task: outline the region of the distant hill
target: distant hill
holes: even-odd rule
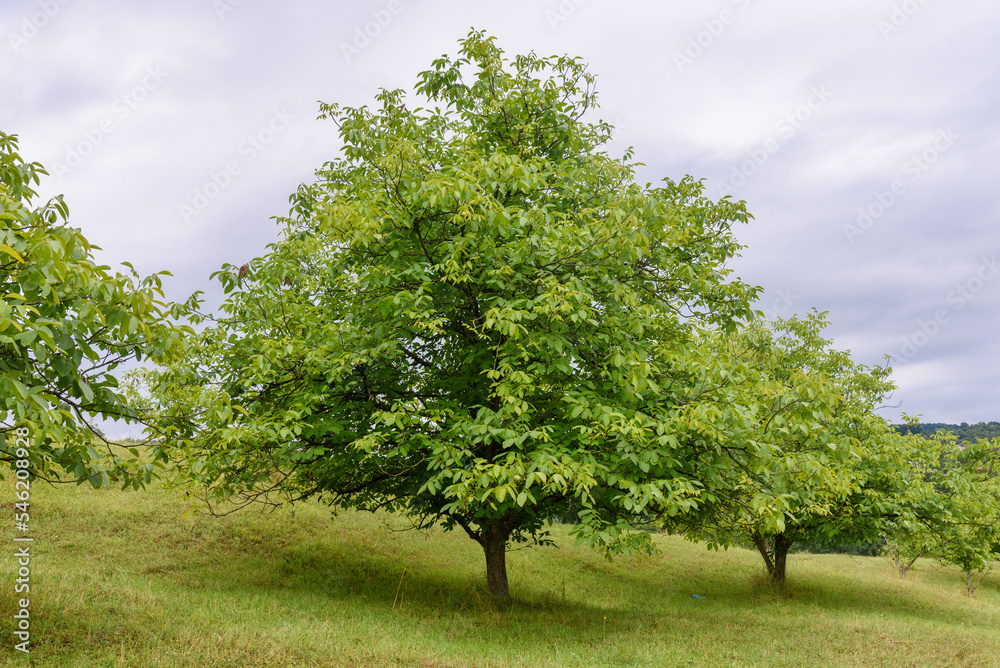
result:
[[[908,425],[892,425],[896,430],[903,434],[914,433],[926,436],[930,436],[940,430],[956,433],[959,442],[974,442],[977,438],[991,439],[1000,437],[1000,422],[992,421],[990,422],[982,422],[971,425],[965,422],[958,425],[942,423],[923,423],[912,426]]]

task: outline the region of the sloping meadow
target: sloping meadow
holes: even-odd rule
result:
[[[14,651],[12,612],[21,596],[14,591],[17,566],[11,546],[1,563],[3,572],[0,663],[44,666],[752,666],[996,666],[1000,650],[1000,576],[990,574],[972,599],[965,594],[962,574],[924,560],[902,581],[885,560],[834,555],[793,554],[786,593],[780,597],[764,584],[758,554],[738,549],[717,553],[675,537],[657,536],[658,556],[608,560],[586,547],[574,547],[564,524],[551,527],[557,547],[524,549],[507,555],[515,598],[510,608],[497,610],[486,592],[480,548],[458,533],[405,531],[406,520],[389,515],[341,512],[331,519],[330,508],[314,502],[268,512],[253,508],[218,518],[205,515],[195,502],[154,487],[144,493],[39,484],[32,485],[31,654]],[[1,486],[3,506],[13,511],[14,487],[9,479]]]

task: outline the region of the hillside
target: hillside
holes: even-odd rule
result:
[[[658,537],[660,556],[607,561],[589,549],[574,547],[563,525],[552,529],[559,548],[536,548],[510,553],[508,560],[515,603],[509,611],[495,611],[483,596],[482,551],[462,534],[399,532],[400,518],[343,512],[331,521],[328,509],[313,503],[268,514],[254,511],[216,518],[187,513],[185,501],[156,488],[143,493],[73,487],[32,487],[31,666],[440,666],[1000,666],[1000,576],[990,574],[973,599],[965,595],[959,571],[923,560],[905,582],[880,558],[796,554],[790,558],[788,595],[780,598],[760,585],[758,556],[742,549],[717,554],[674,537]],[[28,665],[11,647],[15,564],[8,546],[3,569],[0,664]],[[0,486],[5,508],[15,496],[9,480]]]
[[[976,423],[971,425],[964,422],[960,424],[934,423],[923,423],[915,425],[892,425],[899,433],[917,433],[928,437],[941,430],[955,433],[958,441],[971,442],[979,438],[986,439],[1000,438],[1000,422],[993,421]]]

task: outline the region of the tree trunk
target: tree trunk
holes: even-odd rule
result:
[[[509,599],[509,590],[506,566],[506,548],[510,532],[505,522],[494,524],[483,530],[480,535],[480,543],[483,547],[486,559],[487,584],[489,593],[497,600],[504,601]]]
[[[794,542],[781,534],[768,539],[754,533],[751,538],[763,558],[770,582],[780,590],[784,588],[787,556],[789,549]]]
[[[779,590],[783,590],[785,582],[786,561],[788,552],[793,542],[783,535],[779,535],[774,537],[774,569],[771,575],[771,582],[777,586]]]
[[[901,577],[905,579],[905,576],[915,563],[917,559],[921,557],[924,553],[923,551],[917,551],[908,561],[906,560],[909,555],[904,554],[902,549],[895,548],[889,538],[885,534],[881,534],[886,544],[889,554]]]

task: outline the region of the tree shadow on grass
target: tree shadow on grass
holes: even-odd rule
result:
[[[930,621],[957,614],[946,602],[934,603],[912,587],[885,579],[872,579],[862,591],[857,574],[833,568],[819,574],[796,568],[796,560],[789,564],[789,582],[780,596],[761,583],[756,561],[741,553],[693,553],[683,551],[642,561],[625,557],[609,563],[596,553],[572,548],[540,553],[520,565],[510,559],[513,606],[498,606],[486,592],[482,551],[474,543],[434,530],[420,534],[424,539],[394,533],[378,534],[376,519],[347,516],[344,523],[323,524],[323,520],[304,523],[297,534],[290,536],[285,525],[256,524],[252,518],[232,524],[217,524],[214,541],[175,544],[142,574],[169,579],[187,588],[236,591],[288,592],[382,610],[399,610],[420,616],[465,615],[480,624],[507,623],[518,615],[569,621],[573,626],[608,632],[606,619],[613,610],[614,633],[650,622],[650,617],[686,615],[708,621],[717,606],[755,616],[763,606],[789,604],[816,605],[829,612],[884,613]],[[965,621],[980,625],[971,609]],[[566,596],[566,580],[572,583],[570,596]]]
[[[369,536],[278,546],[269,543],[266,533],[251,541],[233,535],[181,563],[164,562],[144,569],[144,575],[163,579],[185,589],[231,592],[291,601],[308,597],[313,603],[296,607],[305,614],[323,615],[323,604],[312,605],[318,598],[379,614],[394,612],[423,619],[453,618],[470,627],[469,633],[491,635],[504,630],[545,628],[545,633],[572,639],[614,638],[649,627],[652,615],[647,607],[608,604],[607,600],[583,601],[577,596],[566,598],[560,594],[557,583],[546,581],[535,573],[521,574],[534,568],[534,561],[524,569],[511,567],[512,602],[507,605],[498,604],[486,591],[483,557],[478,545],[430,535],[427,555],[418,554],[421,541],[410,539],[398,555],[392,553],[392,546],[380,545],[372,549]],[[642,590],[648,593],[650,572],[620,566],[608,568],[601,555],[584,553],[581,560],[548,565],[566,572],[567,577],[583,577],[594,587],[619,592],[621,598],[639,597]],[[677,601],[679,609],[698,604],[686,593]]]
[[[939,595],[931,596],[927,590],[943,586],[937,577],[923,582],[911,576],[906,579],[893,577],[887,564],[885,576],[864,578],[861,573],[852,573],[848,570],[827,571],[820,575],[804,572],[796,572],[790,567],[787,584],[782,592],[766,585],[760,577],[753,596],[762,603],[786,603],[817,607],[828,613],[850,612],[877,617],[884,614],[899,619],[908,618],[915,621],[936,622],[946,619],[972,626],[982,626],[986,623],[978,606],[963,609]],[[964,584],[956,578],[954,584],[956,594]],[[865,568],[872,568],[872,564],[865,564]]]

